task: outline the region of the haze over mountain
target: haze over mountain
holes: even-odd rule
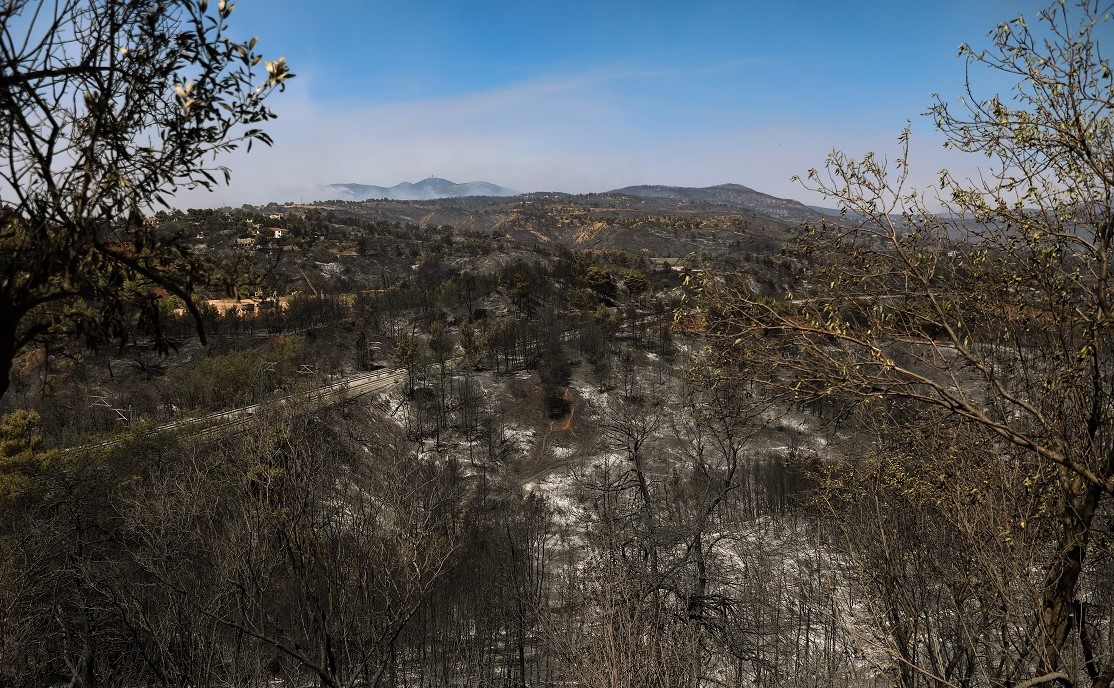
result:
[[[353,183],[330,184],[327,188],[343,192],[339,199],[348,200],[385,199],[392,200],[430,200],[442,198],[453,198],[475,196],[489,196],[502,197],[518,195],[517,191],[485,181],[476,181],[461,183],[456,183],[446,179],[431,176],[417,183],[403,182],[392,187],[386,187]]]
[[[577,194],[645,182],[705,186],[735,179],[774,195],[822,205],[826,200],[789,180],[819,165],[833,148],[858,156],[868,151],[895,159],[900,134],[908,119],[912,129],[911,184],[922,189],[935,184],[942,167],[965,179],[979,163],[940,149],[942,138],[931,119],[916,116],[931,105],[934,91],[947,101],[961,94],[965,62],[956,59],[955,45],[980,41],[1003,18],[1002,3],[809,3],[646,3],[634,14],[626,3],[563,3],[365,3],[344,1],[325,13],[314,3],[273,0],[263,3],[238,3],[230,20],[237,36],[258,36],[268,58],[283,55],[302,81],[274,103],[277,119],[266,124],[275,145],[221,161],[232,170],[232,186],[180,191],[176,207],[214,207],[314,199],[321,186],[341,180],[384,186],[437,173],[453,180],[501,180],[519,190],[557,190]],[[1047,1],[1018,0],[1005,15],[1023,11],[1029,16],[1047,7]],[[875,51],[847,51],[848,35],[870,35]],[[761,170],[760,176],[738,178],[746,170]]]

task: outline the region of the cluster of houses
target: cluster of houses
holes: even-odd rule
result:
[[[284,309],[288,307],[292,296],[280,296],[273,294],[268,296],[261,293],[257,293],[251,296],[234,299],[227,298],[223,299],[210,299],[205,302],[221,315],[225,315],[234,307],[242,317],[252,318],[277,309]]]
[[[234,240],[235,247],[240,250],[251,251],[259,248],[276,250],[280,248],[293,251],[294,247],[284,247],[276,246],[272,242],[285,238],[289,232],[288,228],[272,227],[264,228],[254,221],[248,219],[247,223],[253,236],[241,237]],[[283,216],[277,214],[271,214],[271,219],[278,219]]]

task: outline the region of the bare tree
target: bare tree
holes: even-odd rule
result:
[[[1020,575],[1009,582],[1012,608],[1025,610],[1001,628],[1003,633],[1024,630],[984,681],[1009,685],[1112,685],[1114,670],[1108,645],[1100,649],[1093,630],[1110,622],[1091,616],[1085,625],[1080,611],[1095,583],[1089,561],[1106,548],[1095,536],[1114,491],[1114,349],[1110,266],[1114,237],[1114,81],[1099,39],[1110,26],[1109,9],[1087,1],[1053,4],[1032,27],[1021,17],[996,27],[989,50],[960,49],[972,69],[982,67],[1017,80],[1010,97],[980,97],[970,80],[959,108],[939,100],[930,112],[953,148],[984,155],[992,166],[967,182],[942,173],[940,190],[932,198],[908,188],[908,131],[892,168],[874,154],[857,161],[837,152],[828,157],[826,172],[810,171],[806,184],[838,200],[849,216],[842,222],[814,227],[804,238],[796,258],[806,270],[806,281],[784,298],[768,298],[712,280],[705,282],[703,313],[726,358],[751,362],[746,374],[790,400],[845,399],[892,430],[915,431],[919,415],[959,425],[958,436],[979,438],[976,444],[911,440],[931,457],[921,470],[936,471],[1020,462],[1029,472],[991,471],[1002,478],[981,488],[999,490],[998,510],[1023,489],[1038,483],[1047,499],[1032,511],[998,515],[1011,523],[967,556],[986,556],[1023,529],[1043,533]],[[905,617],[891,638],[897,662],[921,680],[945,681],[924,658],[901,646],[913,620]],[[977,452],[975,466],[956,460],[960,452]],[[1035,599],[1021,602],[1024,587],[1036,591]],[[899,576],[893,584],[910,587],[918,582]],[[1009,556],[996,565],[1015,568],[1019,563]],[[947,213],[932,212],[938,202]]]
[[[240,546],[229,550],[224,585],[237,604],[219,621],[281,656],[292,677],[310,675],[324,685],[380,685],[393,666],[395,643],[438,579],[448,571],[459,543],[455,522],[460,496],[458,481],[451,471],[428,462],[414,462],[401,433],[380,432],[364,446],[350,446],[318,421],[306,417],[279,431],[261,429],[245,449],[251,494],[241,496],[235,534]]]

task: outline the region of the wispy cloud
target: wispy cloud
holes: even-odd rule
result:
[[[221,161],[233,170],[233,185],[212,194],[182,193],[174,203],[183,206],[210,206],[327,198],[325,185],[342,181],[389,185],[405,180],[414,181],[433,174],[460,182],[482,179],[520,190],[599,191],[639,182],[697,186],[736,181],[773,194],[805,198],[806,194],[788,179],[822,163],[825,153],[834,146],[860,151],[876,148],[891,149],[903,121],[877,133],[832,131],[789,118],[779,128],[723,117],[680,130],[655,126],[655,102],[670,95],[654,91],[655,84],[685,78],[691,71],[611,68],[573,75],[551,75],[496,89],[452,98],[378,104],[324,105],[307,98],[309,79],[302,79],[273,104],[280,117],[269,128],[276,142],[272,149],[256,148],[250,156],[235,154]],[[751,68],[758,62],[740,61],[700,68],[704,74]],[[618,86],[637,80],[645,80],[645,91],[623,89]],[[929,168],[925,180],[932,178],[937,168]]]

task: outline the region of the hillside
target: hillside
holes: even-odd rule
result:
[[[356,202],[330,201],[315,203],[313,207],[351,214],[363,221],[383,221],[427,228],[449,225],[455,229],[501,236],[528,245],[562,245],[570,248],[592,250],[623,250],[661,257],[678,257],[694,254],[767,254],[777,252],[800,221],[823,217],[797,203],[754,192],[739,194],[732,204],[717,202],[712,194],[707,199],[678,197],[685,194],[642,196],[624,191],[595,194],[530,193],[508,198],[488,197],[446,198],[420,201],[368,200]]]
[[[738,184],[723,184],[715,186],[700,188],[653,185],[630,186],[614,190],[608,194],[621,194],[643,198],[664,199],[707,205],[722,205],[766,216],[794,224],[822,219],[827,214],[795,200],[775,197]]]
[[[108,686],[140,685],[147,674],[181,672],[179,684],[210,685],[233,669],[254,685],[376,685],[363,675],[413,676],[429,685],[609,685],[596,671],[611,628],[624,628],[622,675],[645,670],[661,685],[698,688],[684,676],[715,673],[731,686],[882,686],[884,640],[849,651],[874,628],[870,605],[900,620],[928,618],[953,654],[968,651],[955,619],[992,641],[1013,618],[1032,618],[1040,604],[1001,594],[992,609],[944,597],[892,598],[873,573],[908,561],[912,590],[942,591],[1026,569],[1020,562],[1046,556],[1055,522],[1028,486],[1050,484],[1038,464],[1014,454],[1004,476],[987,470],[987,457],[1010,448],[956,426],[949,410],[874,396],[901,374],[961,401],[992,388],[977,376],[997,368],[1041,371],[1029,351],[1063,361],[1018,313],[1052,318],[1029,289],[1016,289],[1023,262],[996,283],[957,269],[923,295],[895,290],[893,252],[875,248],[869,230],[853,245],[833,226],[792,249],[793,224],[748,210],[668,191],[663,196],[532,194],[509,198],[342,202],[164,213],[151,219],[159,236],[179,237],[218,268],[231,292],[256,296],[217,306],[217,282],[202,313],[210,344],[201,347],[188,316],[168,307],[165,325],[178,353],[162,359],[146,340],[93,352],[39,348],[22,357],[0,412],[0,440],[7,441],[12,546],[0,574],[46,589],[3,588],[9,624],[31,629],[11,642],[36,664],[35,683],[7,681],[25,666],[0,662],[0,684],[47,685],[65,670],[66,637],[91,637],[112,650],[95,667],[134,672]],[[1106,545],[1077,588],[1102,625],[1113,607]],[[975,341],[942,338],[929,305],[942,294],[972,294],[962,313]],[[203,638],[212,665],[199,663],[180,637]],[[313,660],[335,647],[349,653],[323,669]],[[964,537],[976,543],[986,563],[963,556]],[[54,613],[65,634],[33,625]],[[701,260],[653,260],[694,253]]]

